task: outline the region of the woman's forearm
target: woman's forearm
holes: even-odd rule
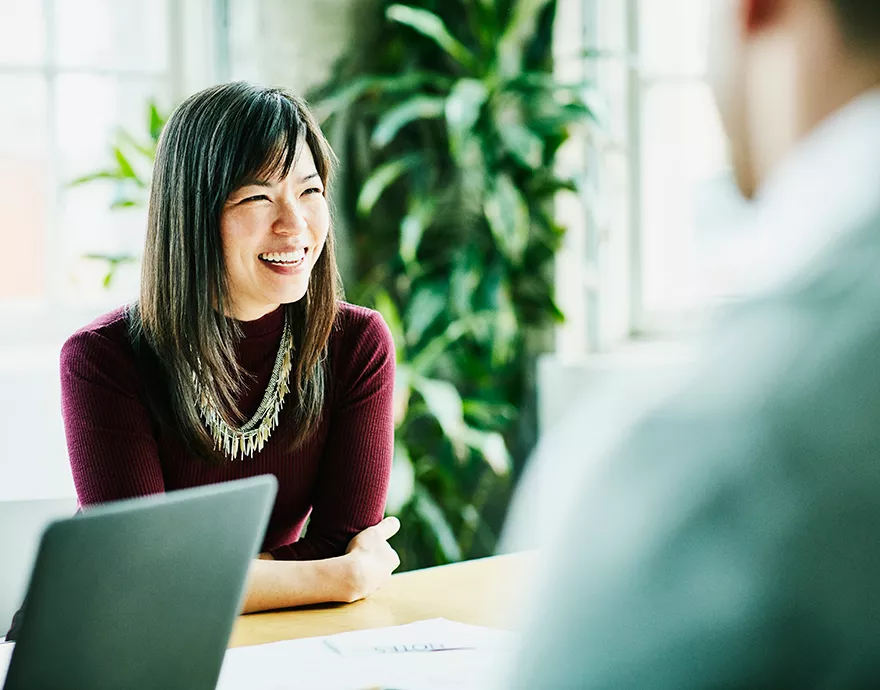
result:
[[[274,561],[270,553],[260,553],[258,559],[251,563],[243,612],[247,613],[327,602],[352,602],[370,595],[386,583],[401,562],[388,541],[401,528],[397,517],[387,517],[379,523],[360,532],[349,543],[345,555],[320,560],[298,561]]]
[[[328,602],[343,602],[352,600],[352,558],[340,557],[311,561],[279,561],[258,559],[252,562],[248,578],[247,590],[242,612],[246,613]]]

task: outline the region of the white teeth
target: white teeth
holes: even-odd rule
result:
[[[297,263],[304,259],[306,251],[305,249],[301,249],[294,252],[279,253],[277,252],[260,254],[259,257],[264,260],[279,263]]]

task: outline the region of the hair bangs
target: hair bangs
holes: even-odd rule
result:
[[[238,155],[234,157],[239,163],[238,169],[233,172],[231,190],[256,181],[278,181],[286,178],[298,157],[306,138],[306,127],[295,104],[277,92],[269,91],[249,108],[241,124],[242,138]]]

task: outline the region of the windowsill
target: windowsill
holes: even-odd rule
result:
[[[564,357],[554,352],[540,358],[538,365],[538,404],[539,428],[542,434],[550,429],[556,421],[563,417],[577,400],[606,388],[608,381],[615,379],[647,379],[652,376],[660,377],[664,372],[690,362],[696,350],[694,343],[684,336],[678,338],[667,336],[647,339],[643,338],[628,340],[611,350],[600,353],[589,353],[574,357]]]

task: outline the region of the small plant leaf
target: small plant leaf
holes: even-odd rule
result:
[[[146,187],[145,183],[140,179],[126,155],[119,147],[114,147],[114,157],[119,167],[120,178],[130,180],[140,187]]]
[[[524,198],[510,177],[505,173],[500,173],[495,182],[495,187],[486,198],[484,212],[498,247],[505,256],[516,265],[520,265],[528,242],[530,225],[529,211]]]
[[[488,99],[489,91],[482,81],[468,78],[457,81],[445,102],[445,112],[448,128],[452,139],[459,147],[464,138],[470,135],[479,118],[481,110]]]
[[[408,448],[402,442],[395,443],[392,469],[386,502],[386,512],[391,515],[399,515],[403,509],[412,499],[415,487],[415,474]]]
[[[360,215],[365,215],[369,214],[386,189],[408,171],[417,167],[423,158],[417,154],[409,154],[385,163],[373,171],[362,187],[357,203],[357,210]]]
[[[382,148],[390,143],[402,128],[415,121],[422,119],[433,119],[441,117],[444,113],[445,99],[441,97],[419,95],[407,100],[384,113],[373,132],[371,139],[372,144],[378,148]]]
[[[431,415],[437,420],[447,437],[453,440],[460,440],[464,429],[463,406],[461,396],[453,384],[444,380],[416,377],[413,381],[414,387],[422,397]]]
[[[401,257],[406,264],[413,264],[416,260],[416,255],[423,236],[426,229],[434,217],[436,205],[433,201],[419,198],[414,201],[411,209],[401,222],[401,233],[399,250]]]
[[[438,285],[423,285],[414,292],[407,309],[407,325],[406,334],[407,342],[414,344],[418,343],[426,331],[443,312],[447,305],[448,295],[446,291],[440,289]]]
[[[157,106],[153,101],[149,105],[149,128],[150,136],[153,142],[158,142],[163,128],[166,122],[166,118],[162,115],[161,115]]]
[[[447,562],[456,562],[462,560],[462,553],[453,531],[442,510],[430,493],[421,487],[417,487],[414,494],[413,506],[416,513],[435,536],[439,549]]]
[[[467,69],[472,70],[476,68],[477,62],[474,54],[452,35],[440,17],[430,11],[401,4],[390,5],[386,12],[386,17],[390,20],[403,24],[432,40],[457,62]]]
[[[538,169],[543,165],[544,151],[544,145],[541,138],[522,125],[514,123],[500,125],[498,129],[499,134],[507,150],[523,165],[534,170]]]

